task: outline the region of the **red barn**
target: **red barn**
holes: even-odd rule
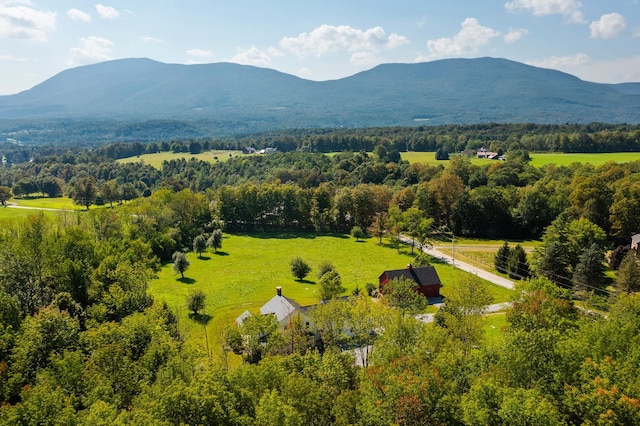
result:
[[[417,291],[429,298],[434,297],[440,297],[440,289],[442,284],[436,270],[433,266],[415,267],[415,268],[410,264],[404,269],[384,271],[379,278],[379,290],[382,291],[382,287],[390,281],[391,279],[403,277],[417,283],[418,287]]]

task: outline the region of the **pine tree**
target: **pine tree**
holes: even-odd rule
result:
[[[530,270],[528,262],[526,253],[520,244],[517,244],[510,252],[508,259],[507,271],[510,278],[515,279],[527,279],[530,275]]]
[[[628,294],[640,290],[640,268],[635,250],[629,250],[629,251],[622,261],[618,270],[616,281],[616,285],[620,290],[624,291]]]
[[[604,275],[603,254],[598,245],[594,243],[581,255],[580,260],[574,271],[573,278],[573,286],[575,290],[584,290],[586,291],[601,287],[604,281]]]
[[[499,272],[506,273],[508,272],[509,257],[511,253],[511,248],[506,240],[496,254],[494,258],[494,266]]]

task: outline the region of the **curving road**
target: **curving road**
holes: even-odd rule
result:
[[[515,286],[513,281],[508,279],[458,260],[455,260],[450,256],[441,252],[434,248],[430,247],[423,247],[422,251],[449,264],[450,264],[457,268],[478,276],[483,279],[491,282],[497,285],[510,289],[514,289]],[[411,238],[406,236],[401,236],[400,239],[405,244],[411,244]]]

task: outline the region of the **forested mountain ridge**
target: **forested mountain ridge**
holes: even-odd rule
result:
[[[66,70],[27,91],[0,98],[0,120],[68,119],[145,121],[154,120],[178,120],[207,127],[210,135],[292,128],[400,126],[404,125],[501,122],[566,123],[608,122],[613,123],[640,123],[640,82],[614,85],[587,82],[568,74],[496,58],[472,59],[450,59],[414,64],[384,64],[349,77],[330,81],[310,81],[269,69],[229,63],[194,65],[165,64],[147,59],[122,59]]]

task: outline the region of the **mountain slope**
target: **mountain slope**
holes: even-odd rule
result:
[[[118,60],[67,70],[25,92],[0,98],[0,119],[70,118],[136,120],[173,119],[192,121],[203,120],[222,123],[240,123],[249,128],[329,127],[337,126],[358,127],[423,124],[498,122],[526,122],[551,123],[600,121],[640,123],[640,84],[609,85],[586,82],[566,73],[534,67],[503,59],[479,58],[475,59],[452,59],[413,64],[385,64],[343,79],[320,82],[305,80],[273,70],[229,63],[198,65],[165,64],[146,59]]]

